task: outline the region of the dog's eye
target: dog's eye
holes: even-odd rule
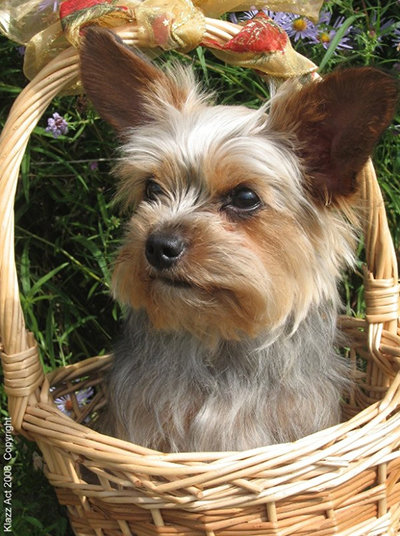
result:
[[[158,197],[164,193],[162,187],[155,181],[151,179],[148,179],[146,183],[145,190],[145,199],[153,201],[157,199]]]
[[[261,205],[261,200],[255,192],[249,188],[244,186],[239,186],[230,192],[227,203],[225,204],[223,208],[229,208],[238,211],[250,212],[258,209]]]

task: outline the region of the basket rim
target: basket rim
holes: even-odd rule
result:
[[[247,492],[245,502],[251,504],[286,498],[301,492],[330,489],[349,480],[375,464],[385,464],[400,457],[399,452],[392,452],[389,447],[400,443],[400,438],[397,433],[400,422],[400,413],[396,399],[400,394],[400,374],[397,374],[390,391],[384,399],[368,407],[347,421],[290,443],[264,446],[245,451],[219,452],[189,452],[165,453],[142,447],[129,442],[104,435],[76,422],[56,408],[46,397],[51,393],[42,386],[42,402],[27,408],[24,429],[32,437],[68,452],[93,468],[101,467],[103,471],[127,471],[135,475],[136,480],[133,487],[147,496],[153,497],[152,505],[162,504],[164,508],[181,508],[190,510],[218,506],[208,502],[205,489],[227,483],[241,487]],[[192,497],[187,504],[170,498],[183,489]],[[260,483],[260,473],[282,473],[275,484],[272,477]],[[291,476],[298,474],[297,483],[286,482]],[[152,479],[151,487],[139,482]],[[56,487],[63,486],[65,482],[53,482]],[[85,481],[81,479],[80,484],[85,487]]]
[[[293,444],[302,446],[307,444],[309,436],[324,444],[321,438],[325,432],[329,432],[325,440],[326,445],[341,436],[368,425],[371,418],[371,414],[380,416],[378,422],[382,421],[398,407],[398,403],[395,399],[400,391],[400,369],[393,377],[393,381],[382,399],[368,406],[349,419],[345,421],[290,443],[281,443],[277,445],[267,445],[244,451],[219,451],[203,453],[206,458],[218,458],[234,456],[239,456],[245,452],[249,455],[253,453],[272,452],[279,451],[286,444],[289,452],[293,450]],[[51,388],[64,381],[70,382],[87,375],[95,370],[108,368],[112,361],[112,354],[90,357],[84,360],[55,369],[46,374],[46,383],[42,389],[41,401],[45,400],[44,389],[48,395],[50,402],[52,397]],[[113,445],[120,446],[123,450],[146,456],[161,455],[165,460],[170,458],[177,459],[192,456],[198,459],[202,454],[198,451],[191,452],[169,453],[146,448],[124,440],[112,438]],[[349,316],[343,316],[338,319],[343,323],[352,324],[354,328],[365,327],[367,321]],[[76,423],[67,415],[57,409],[59,417],[86,429],[98,435],[109,438],[111,437],[97,432],[84,425]],[[390,332],[384,333],[398,344],[400,355],[400,333],[394,337]]]

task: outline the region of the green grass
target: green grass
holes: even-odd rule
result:
[[[116,180],[110,173],[116,158],[116,141],[110,128],[100,120],[84,97],[64,97],[55,99],[33,133],[23,160],[15,208],[16,222],[16,253],[20,280],[21,298],[27,325],[38,341],[45,371],[91,356],[107,352],[118,330],[120,310],[110,297],[109,286],[112,260],[122,234],[124,219],[113,204]],[[392,43],[392,35],[399,22],[387,29],[382,23],[396,16],[398,5],[396,1],[381,2],[344,0],[325,4],[328,8],[345,18],[340,30],[327,50],[320,44],[305,46],[301,40],[296,44],[297,49],[322,67],[322,72],[328,72],[340,65],[377,65],[398,76],[400,69],[399,55]],[[47,484],[37,463],[37,447],[23,439],[16,437],[13,466],[13,511],[15,536],[62,536],[71,534],[64,511],[57,503],[53,489]],[[192,65],[204,85],[216,92],[218,101],[225,104],[244,104],[255,108],[269,96],[266,85],[254,72],[224,65],[202,48],[188,55],[172,54],[156,60],[162,63],[173,57]],[[389,221],[397,249],[400,243],[400,131],[398,117],[384,135],[375,153],[375,162],[387,206]],[[0,89],[0,124],[3,125],[13,101],[27,82],[22,73],[22,59],[17,50],[17,45],[1,37],[0,50],[2,61]],[[363,310],[361,277],[357,273],[345,279],[344,292],[349,312],[361,314]],[[47,117],[56,111],[68,119],[70,129],[68,134],[55,139],[45,131]],[[353,50],[340,50],[336,47],[348,27],[356,28]]]

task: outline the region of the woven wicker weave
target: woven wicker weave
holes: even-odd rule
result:
[[[354,342],[348,352],[358,384],[343,409],[344,423],[289,444],[275,445],[244,452],[222,453],[160,453],[96,433],[80,423],[104,403],[103,376],[111,361],[111,356],[90,358],[81,363],[59,369],[45,376],[41,367],[35,342],[25,328],[19,297],[14,255],[13,204],[21,160],[31,132],[52,98],[78,76],[78,53],[72,48],[60,54],[22,92],[11,111],[0,141],[0,210],[1,226],[0,249],[0,326],[3,348],[2,359],[10,413],[15,429],[36,442],[44,455],[47,477],[56,490],[60,503],[67,506],[72,527],[77,535],[200,536],[276,536],[317,534],[323,536],[397,535],[400,528],[400,375],[399,290],[396,260],[381,195],[372,164],[368,162],[360,176],[368,212],[365,233],[368,266],[365,271],[365,293],[367,312],[365,319],[340,318],[341,326]],[[66,394],[71,394],[74,420],[57,410],[51,399]],[[75,392],[88,386],[96,386],[96,395],[88,405],[80,409]],[[125,28],[120,34],[130,43],[133,33]],[[87,480],[85,466],[98,476]]]

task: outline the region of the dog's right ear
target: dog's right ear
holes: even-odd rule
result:
[[[380,136],[393,119],[399,98],[399,81],[386,73],[371,67],[353,67],[332,72],[321,79],[304,85],[301,89],[285,90],[272,103],[270,117],[270,125],[272,129],[285,135],[291,133],[297,140],[296,151],[302,162],[305,174],[305,185],[315,201],[326,203],[351,196],[358,188],[357,176],[370,156]]]
[[[86,30],[80,52],[81,79],[86,92],[99,114],[115,128],[118,133],[122,138],[127,128],[135,126],[151,119],[150,103],[146,101],[146,96],[156,84],[169,89],[173,99],[178,90],[172,87],[172,82],[162,71],[150,63],[144,55],[127,47],[113,32],[99,27],[91,27]]]

